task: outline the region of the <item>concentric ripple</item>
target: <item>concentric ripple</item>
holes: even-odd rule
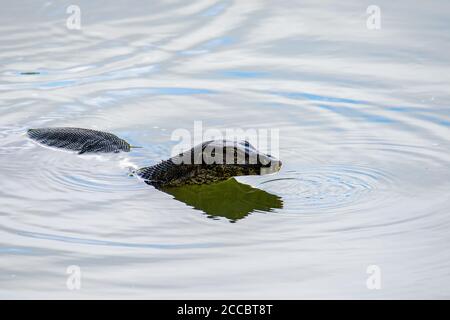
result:
[[[387,174],[369,167],[357,166],[332,165],[330,166],[305,167],[298,171],[290,171],[282,173],[280,177],[262,182],[257,186],[267,191],[275,193],[283,197],[287,210],[293,213],[306,214],[320,212],[335,212],[340,209],[348,212],[354,209],[360,208],[362,204],[366,205],[375,201],[386,201],[385,194],[392,182],[391,178]]]
[[[111,164],[106,164],[102,156],[90,156],[75,162],[70,162],[72,167],[61,168],[61,163],[56,163],[48,168],[50,169],[43,172],[53,185],[69,190],[73,190],[89,192],[131,192],[144,188],[141,184],[131,177],[127,177],[127,171],[121,168],[120,162],[124,160],[113,161],[116,159],[110,159]],[[93,165],[87,166],[84,162],[88,162]]]

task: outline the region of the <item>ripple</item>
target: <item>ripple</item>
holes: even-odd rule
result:
[[[392,182],[391,178],[387,174],[369,167],[334,165],[332,166],[308,167],[304,168],[300,171],[290,171],[282,173],[281,177],[261,182],[258,186],[269,192],[272,192],[283,197],[288,210],[294,213],[336,212],[337,209],[345,210],[346,212],[359,208],[361,204],[367,205],[369,203],[386,201],[384,193]]]
[[[35,232],[5,228],[1,228],[4,230],[21,236],[35,239],[39,239],[70,243],[85,245],[102,246],[120,247],[135,248],[158,249],[170,250],[171,249],[198,249],[222,246],[222,244],[216,243],[203,243],[199,242],[195,243],[163,243],[159,244],[155,243],[135,243],[94,239],[88,238],[59,235],[49,233]]]
[[[127,179],[122,175],[112,175],[114,174],[107,175],[103,174],[102,177],[98,177],[94,178],[87,172],[80,171],[80,172],[71,173],[70,175],[60,174],[51,175],[54,182],[68,189],[73,190],[91,192],[109,192],[126,191],[130,192],[141,189],[134,179]]]
[[[54,161],[42,172],[49,184],[58,189],[62,188],[68,190],[91,192],[131,192],[145,188],[135,179],[127,176],[128,172],[121,167],[121,163],[129,161],[126,159],[119,159],[119,162],[115,161],[106,156],[100,155],[79,157],[78,161],[62,162]],[[109,160],[113,163],[108,163]]]

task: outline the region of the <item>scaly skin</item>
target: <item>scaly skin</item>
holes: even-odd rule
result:
[[[233,152],[234,156],[233,160],[226,163],[214,163],[208,162],[207,157],[204,156],[205,149],[211,142],[218,143],[215,141],[209,141],[188,151],[179,155],[164,161],[156,165],[139,169],[136,174],[145,180],[147,184],[152,185],[157,188],[172,187],[176,187],[186,185],[192,185],[209,184],[226,180],[235,176],[254,175],[261,175],[263,167],[269,173],[278,171],[281,166],[281,162],[267,155],[258,152],[252,147],[251,152],[256,151],[256,163],[252,163],[249,159],[249,149],[245,146],[252,146],[248,143],[239,145],[233,145],[229,142],[224,142],[222,147],[219,143],[216,147],[215,152]],[[265,165],[260,161],[262,157],[270,158],[271,163]],[[201,163],[194,163],[193,159],[200,159]],[[180,159],[187,159],[192,161],[180,162]],[[244,155],[242,158],[238,155]],[[274,170],[270,171],[271,167]]]
[[[281,168],[281,162],[274,158],[258,151],[246,141],[237,142],[222,140],[215,140],[205,142],[187,151],[151,167],[145,167],[137,170],[137,175],[145,180],[145,182],[158,188],[169,187],[175,187],[185,185],[194,185],[208,184],[225,180],[235,176],[252,175],[258,175],[276,172]],[[27,133],[30,138],[47,146],[78,151],[79,154],[100,152],[107,153],[124,151],[129,153],[131,146],[125,141],[110,133],[88,129],[76,128],[51,128],[29,129]]]

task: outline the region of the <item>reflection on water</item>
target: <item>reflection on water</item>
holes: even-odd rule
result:
[[[175,199],[204,212],[211,217],[224,217],[233,222],[243,218],[249,214],[256,211],[270,212],[274,209],[281,209],[283,206],[282,198],[262,190],[238,182],[234,179],[230,179],[223,182],[207,185],[197,185],[174,188],[163,188],[162,191],[172,195]]]

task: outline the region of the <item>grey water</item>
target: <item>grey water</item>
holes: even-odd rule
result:
[[[423,1],[222,1],[208,0],[186,1],[76,1],[80,11],[80,30],[68,24],[70,1],[1,1],[0,21],[0,298],[152,298],[297,299],[301,298],[386,299],[450,298],[450,64],[449,1]],[[240,177],[218,187],[166,192],[156,190],[130,174],[130,170],[168,158],[174,145],[170,134],[180,128],[192,130],[194,121],[201,121],[206,128],[279,129],[281,171],[276,175]],[[82,156],[42,147],[25,138],[27,127],[72,126],[109,131],[143,148],[125,154]],[[380,8],[379,28],[370,28],[368,6],[374,4]],[[70,286],[71,266],[79,267],[79,287]]]

